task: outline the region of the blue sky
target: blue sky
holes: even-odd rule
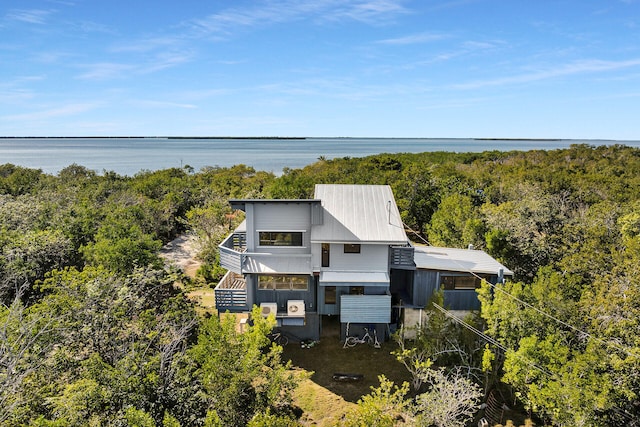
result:
[[[127,135],[445,137],[559,138],[640,140],[640,0],[444,0],[308,0],[218,1],[190,0],[4,0],[0,6],[0,136],[123,136]]]

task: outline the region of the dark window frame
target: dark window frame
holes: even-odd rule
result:
[[[344,244],[344,249],[343,249],[345,254],[349,253],[350,254],[360,254],[361,252],[361,245],[359,244]]]
[[[446,275],[442,275],[440,279],[440,285],[441,289],[446,290],[466,290],[473,291],[481,287],[481,281],[478,277],[471,275],[458,275],[448,274]]]
[[[304,238],[303,236],[304,232],[300,231],[258,231],[258,238],[259,246],[264,247],[304,247]]]

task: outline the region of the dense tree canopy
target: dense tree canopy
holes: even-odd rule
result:
[[[222,273],[217,266],[216,243],[242,218],[225,204],[229,198],[311,198],[315,183],[387,184],[392,187],[404,221],[416,241],[465,248],[471,244],[488,252],[515,272],[515,280],[481,289],[483,329],[498,345],[473,337],[473,352],[466,363],[476,372],[485,367],[481,383],[485,391],[503,381],[526,407],[550,424],[595,426],[628,425],[640,416],[640,197],[640,150],[628,147],[576,145],[566,149],[517,152],[385,154],[363,158],[322,159],[302,169],[285,169],[280,177],[242,165],[226,168],[206,168],[195,173],[191,168],[143,171],[131,178],[107,171],[98,173],[73,164],[54,175],[9,164],[0,165],[0,423],[8,425],[81,425],[90,422],[118,425],[234,425],[291,422],[288,408],[292,383],[278,352],[263,338],[270,324],[257,323],[253,332],[239,337],[226,322],[200,316],[174,284],[178,276],[163,267],[157,252],[161,245],[187,230],[199,236],[204,264],[201,281],[215,282]],[[400,396],[388,383],[363,404],[375,410]],[[432,382],[445,385],[457,379],[426,372]],[[232,366],[238,376],[228,377],[215,370],[216,365]],[[459,352],[451,364],[464,365]],[[414,408],[411,418],[425,415]],[[273,383],[286,393],[276,393]]]

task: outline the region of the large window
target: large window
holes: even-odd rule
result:
[[[259,233],[259,246],[284,246],[299,247],[303,246],[303,232],[284,232],[280,231],[276,232],[272,231],[263,231]]]
[[[466,290],[464,289],[472,290],[480,287],[481,283],[480,279],[474,276],[441,276],[441,285],[444,290]]]
[[[304,291],[308,290],[309,276],[299,275],[260,275],[258,278],[258,289],[263,290],[285,290]]]

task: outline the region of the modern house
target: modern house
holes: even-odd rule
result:
[[[215,289],[216,306],[219,312],[248,312],[254,304],[260,306],[264,315],[274,312],[279,326],[300,339],[319,339],[324,321],[338,317],[342,329],[341,336],[361,333],[362,327],[374,328],[381,339],[387,337],[391,326],[401,320],[405,309],[423,308],[432,293],[444,285],[445,299],[456,309],[477,309],[478,305],[473,279],[462,279],[472,273],[486,275],[496,281],[512,273],[482,251],[471,251],[472,256],[458,260],[451,256],[456,250],[438,248],[438,254],[449,250],[449,262],[429,248],[414,248],[407,236],[390,186],[373,185],[316,185],[314,199],[250,199],[230,201],[232,208],[245,211],[245,221],[220,244],[220,264],[229,271]]]

